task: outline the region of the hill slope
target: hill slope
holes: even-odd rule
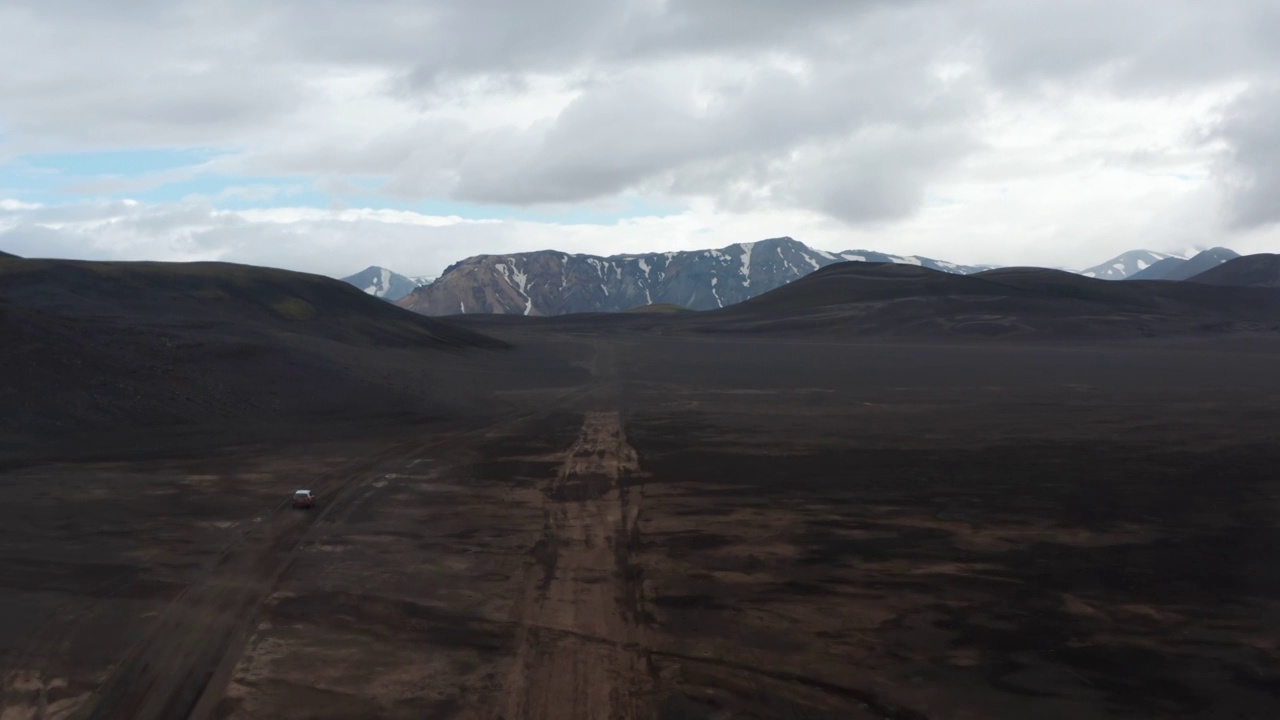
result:
[[[1033,268],[1005,268],[964,276],[937,272],[926,268],[864,263],[846,263],[827,267],[793,283],[728,309],[698,314],[688,326],[701,331],[763,331],[792,333],[944,336],[948,335],[1110,337],[1180,334],[1228,330],[1272,330],[1280,328],[1280,291],[1264,288],[1216,287],[1197,283],[1108,282],[1061,271]]]
[[[1240,257],[1230,260],[1190,278],[1192,282],[1220,285],[1261,287],[1280,287],[1280,254],[1255,254]]]
[[[115,263],[41,260],[7,260],[0,268],[0,300],[34,310],[69,317],[127,321],[132,326],[170,327],[193,323],[245,332],[285,333],[329,339],[350,344],[387,344],[447,347],[494,346],[492,340],[441,322],[419,316],[375,300],[346,284],[318,275],[224,263]]]
[[[431,283],[427,278],[414,278],[399,274],[382,267],[373,266],[341,280],[371,295],[393,302],[406,296],[418,288]]]
[[[957,273],[977,272],[980,268],[912,256],[894,256],[868,251],[846,251],[838,254],[816,250],[790,238],[778,238],[713,250],[602,257],[547,251],[500,256],[477,256],[454,264],[431,285],[418,289],[397,304],[425,315],[449,315],[475,313],[542,315],[600,312],[620,312],[651,304],[671,304],[698,310],[726,307],[788,283],[830,264],[846,261],[892,262]]]
[[[0,332],[7,349],[0,356],[0,439],[83,431],[146,427],[171,429],[185,425],[274,423],[326,413],[330,423],[345,417],[431,416],[442,412],[458,382],[438,380],[434,374],[461,363],[460,352],[477,363],[476,351],[506,347],[490,337],[401,310],[338,281],[314,275],[228,264],[106,263],[0,259]]]

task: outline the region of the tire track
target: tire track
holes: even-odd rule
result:
[[[359,500],[366,485],[386,474],[377,470],[408,458],[415,458],[439,448],[510,429],[544,416],[547,412],[571,404],[588,392],[588,386],[580,386],[556,395],[546,406],[499,421],[443,434],[428,440],[415,439],[398,442],[381,452],[346,465],[311,483],[323,500],[319,513],[292,512],[288,498],[275,506],[265,522],[225,549],[207,575],[194,581],[174,599],[76,716],[76,720],[201,720],[213,714],[258,619],[262,607],[292,563],[311,527]]]
[[[637,452],[627,442],[618,412],[591,412],[586,415],[580,435],[566,455],[559,474],[541,490],[546,526],[537,552],[540,562],[529,566],[519,607],[521,627],[517,652],[495,715],[506,720],[630,720],[644,716],[649,669],[636,607],[638,583],[629,562],[639,508],[638,493],[624,486],[624,481],[639,474]]]
[[[175,598],[101,686],[90,703],[77,717],[86,720],[165,720],[204,716],[217,702],[211,695],[220,695],[222,676],[229,672],[261,606],[290,564],[308,529],[355,493],[370,471],[416,449],[421,444],[402,442],[376,455],[340,468],[313,485],[326,501],[318,513],[293,513],[287,498],[275,506],[265,522],[223,552],[206,575],[192,583]]]

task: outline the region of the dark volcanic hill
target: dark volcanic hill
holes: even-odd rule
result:
[[[845,263],[821,269],[805,278],[731,308],[696,315],[688,326],[701,331],[760,331],[821,334],[849,332],[872,335],[1089,336],[1110,337],[1172,335],[1211,331],[1280,329],[1280,291],[1269,288],[1218,287],[1198,283],[1108,282],[1061,271],[1034,268],[1003,268],[965,276],[900,265]]]
[[[1227,248],[1218,247],[1206,250],[1188,259],[1173,257],[1162,260],[1141,271],[1131,275],[1126,280],[1185,280],[1232,259],[1240,257],[1237,253]]]
[[[838,262],[857,261],[897,263],[962,274],[983,269],[919,257],[894,256],[870,251],[846,251],[837,254],[816,250],[790,238],[778,238],[712,250],[603,257],[547,251],[500,256],[477,256],[452,265],[433,284],[418,289],[397,304],[422,314],[435,316],[477,313],[536,315],[627,311],[644,305],[665,304],[700,310],[729,306],[789,283],[818,269]]]
[[[373,302],[369,296],[339,281],[317,275],[223,263],[116,263],[40,260],[8,260],[0,268],[0,300],[28,309],[59,315],[105,321],[127,321],[130,325],[162,328],[198,323],[207,328],[233,329],[238,333],[254,332],[317,337],[357,344],[389,344],[446,347],[492,346],[494,341],[445,323],[406,312],[387,303]]]
[[[18,258],[18,256],[8,253],[0,251],[0,259],[14,259]]]
[[[1194,282],[1221,285],[1263,287],[1280,287],[1280,254],[1255,254],[1235,258],[1190,278]]]
[[[399,274],[385,268],[373,266],[341,280],[371,295],[393,302],[401,299],[420,287],[429,284],[429,280],[425,278],[414,278]]]
[[[460,386],[454,379],[433,381],[433,375],[465,354],[472,362],[505,344],[469,330],[410,313],[328,277],[228,264],[107,263],[0,259],[0,336],[5,340],[0,356],[0,440],[54,433],[142,426],[160,427],[245,421],[270,423],[318,415],[391,417],[408,412],[427,418],[440,410],[447,388]]]

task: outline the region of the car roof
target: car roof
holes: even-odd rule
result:
[[[301,489],[294,492],[296,493],[293,494],[310,494],[311,490]]]

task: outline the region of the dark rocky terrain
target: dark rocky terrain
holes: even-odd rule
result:
[[[1189,283],[1115,283],[1029,268],[962,277],[895,265],[849,264],[826,268],[770,294],[715,312],[643,312],[540,318],[476,314],[443,322],[411,315],[332,280],[228,266],[29,265],[0,261],[3,337],[0,420],[11,433],[26,417],[73,418],[74,430],[38,424],[5,448],[0,484],[0,717],[57,719],[288,718],[787,720],[794,718],[948,720],[1124,718],[1274,718],[1280,708],[1280,380],[1280,334],[1270,327],[1280,289]],[[287,494],[302,486],[318,492],[315,511],[290,511]],[[963,330],[974,314],[1027,331],[991,333]],[[100,391],[119,382],[155,404],[139,414],[130,395]],[[9,402],[46,393],[46,409]],[[273,390],[281,409],[253,404]],[[191,386],[194,405],[168,394]]]
[[[490,313],[544,316],[596,312],[616,312],[653,304],[669,304],[699,311],[728,306],[774,289],[828,265],[844,261],[890,262],[922,266],[945,272],[962,273],[978,272],[980,268],[912,256],[904,257],[860,250],[832,253],[816,250],[790,238],[778,238],[752,243],[743,243],[715,250],[598,257],[550,251],[499,256],[477,256],[452,265],[435,282],[398,301],[401,306],[426,315],[440,316],[474,313]]]

